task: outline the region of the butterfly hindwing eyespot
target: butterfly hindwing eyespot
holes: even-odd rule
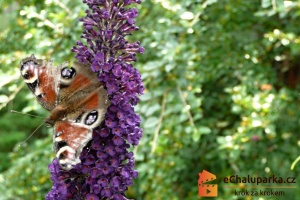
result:
[[[99,114],[99,110],[91,110],[93,111],[86,112],[81,115],[80,114],[80,118],[77,118],[76,121],[78,123],[84,124],[85,125],[92,129],[95,128],[100,125],[103,120],[103,116],[100,116]]]
[[[59,150],[60,149],[65,146],[69,146],[68,145],[65,141],[57,141],[59,142],[55,142],[54,145],[54,149],[57,149],[58,152]]]
[[[92,111],[87,115],[85,120],[84,123],[84,124],[89,125],[91,125],[97,121],[98,117],[98,112],[95,110]]]

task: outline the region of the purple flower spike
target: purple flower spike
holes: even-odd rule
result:
[[[137,177],[138,173],[134,168],[134,158],[133,153],[128,150],[133,145],[137,145],[142,136],[142,130],[140,127],[140,117],[135,113],[133,108],[139,100],[139,95],[143,94],[144,88],[140,73],[131,64],[137,60],[136,53],[144,53],[144,48],[140,46],[140,42],[129,43],[125,37],[131,35],[133,31],[139,30],[135,23],[135,19],[138,15],[137,9],[127,6],[136,3],[141,3],[141,0],[83,0],[83,3],[87,4],[86,16],[80,20],[83,24],[84,29],[81,37],[86,41],[78,41],[72,49],[78,61],[85,64],[89,64],[92,71],[97,73],[99,82],[104,86],[108,93],[111,104],[107,111],[103,125],[94,129],[93,138],[83,150],[80,156],[81,162],[72,169],[67,171],[61,169],[56,158],[49,166],[49,169],[53,183],[52,189],[46,196],[47,200],[83,199],[90,200],[108,199],[119,200],[126,200],[125,193],[128,187],[133,184],[132,179]]]

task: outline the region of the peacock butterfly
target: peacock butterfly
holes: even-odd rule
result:
[[[91,71],[88,65],[84,65],[76,62],[70,67],[68,62],[54,68],[52,61],[48,61],[37,59],[33,55],[22,60],[20,66],[21,74],[30,90],[35,96],[38,102],[46,109],[50,111],[50,115],[44,120],[46,124],[54,125],[54,130],[53,139],[56,156],[62,169],[68,170],[72,169],[75,165],[81,162],[79,158],[81,151],[92,138],[92,133],[94,128],[99,127],[103,120],[108,107],[110,104],[107,92],[99,82],[96,74]]]

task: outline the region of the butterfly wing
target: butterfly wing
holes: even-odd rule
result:
[[[80,162],[79,156],[82,151],[83,147],[92,139],[92,130],[100,125],[104,119],[108,104],[103,102],[100,95],[103,95],[105,90],[101,87],[99,90],[94,92],[89,95],[78,109],[70,113],[66,116],[64,120],[55,122],[53,138],[54,144],[54,149],[60,165],[63,169],[68,170],[72,168]]]
[[[74,62],[72,66],[71,67],[66,64],[64,64],[60,66],[60,89],[59,94],[58,101],[60,105],[65,106],[72,104],[73,105],[77,105],[80,100],[85,98],[91,93],[101,86],[96,74],[91,71],[88,65],[84,65],[77,62]]]
[[[53,67],[51,60],[49,62],[37,59],[33,55],[27,58],[26,58],[21,61],[21,74],[30,90],[35,96],[37,100],[45,109],[50,110],[54,109],[56,105],[57,95],[59,86],[57,81],[60,77],[59,78],[60,73],[58,68]]]
[[[70,67],[68,62],[66,62],[61,65],[57,67],[54,67],[52,61],[48,61],[37,59],[33,55],[26,58],[21,61],[21,74],[30,90],[35,96],[38,102],[46,109],[50,111],[54,109],[58,105],[67,105],[74,104],[78,99],[83,98],[90,93],[95,90],[101,85],[97,79],[97,75],[90,70],[88,65],[84,65],[77,62],[74,62],[73,66]]]
[[[76,62],[70,67],[65,63],[57,67],[53,67],[52,62],[48,62],[36,59],[34,56],[24,59],[21,63],[21,73],[27,85],[42,106],[51,112],[50,116],[45,119],[45,123],[54,124],[54,133],[53,138],[56,155],[62,168],[68,170],[74,167],[80,161],[79,157],[83,148],[92,138],[92,130],[101,124],[104,119],[105,114],[110,103],[108,99],[107,92],[99,82],[96,74],[91,71],[88,66]]]
[[[54,148],[61,167],[66,170],[73,168],[77,164],[81,162],[79,158],[83,148],[92,138],[92,129],[98,127],[103,122],[107,109],[110,104],[108,97],[107,92],[99,82],[96,74],[90,71],[89,67],[75,62],[72,67],[62,66],[60,67],[61,73],[59,97],[59,105],[66,108],[66,114],[61,121],[59,120],[55,123],[54,130]]]
[[[79,123],[75,123],[70,121],[60,121],[55,124],[54,129],[54,149],[60,165],[63,169],[68,170],[72,169],[76,164],[80,163],[79,157],[82,150],[85,145],[91,140],[92,136],[92,129],[88,126]]]

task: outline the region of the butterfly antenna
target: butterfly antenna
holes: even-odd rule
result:
[[[21,146],[30,138],[34,135],[34,133],[46,122],[42,122],[29,136],[22,142],[18,145]]]
[[[39,118],[43,118],[44,120],[44,117],[30,114],[20,112],[13,110],[9,111],[12,113],[16,113],[25,115]]]

